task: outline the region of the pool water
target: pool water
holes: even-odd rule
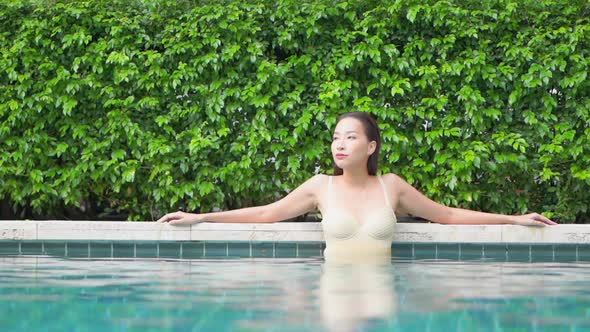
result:
[[[5,331],[527,331],[590,331],[590,264],[584,263],[432,260],[408,260],[394,259],[388,264],[330,264],[319,258],[166,259],[77,259],[37,255],[33,256],[0,256],[0,330]]]

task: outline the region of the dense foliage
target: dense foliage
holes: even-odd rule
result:
[[[590,6],[587,1],[517,0],[442,1],[426,0],[382,1],[232,1],[140,0],[38,1],[1,0],[0,8],[0,195],[4,217],[31,218],[106,218],[151,219],[180,207],[190,211],[234,208],[273,201],[317,172],[331,172],[329,141],[337,114],[355,109],[374,113],[383,128],[382,172],[396,172],[433,199],[449,205],[501,213],[522,213],[532,209],[564,222],[588,222],[590,197],[590,77]]]

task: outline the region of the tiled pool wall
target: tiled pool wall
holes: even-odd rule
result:
[[[180,242],[146,242],[142,241],[136,242],[112,242],[94,241],[90,242],[78,241],[65,242],[57,241],[1,241],[0,246],[0,255],[53,255],[69,257],[114,258],[173,258],[177,259],[190,258],[269,257],[317,257],[322,255],[324,243],[311,243],[261,242],[257,243],[247,242],[208,242],[202,241]]]
[[[172,258],[176,259],[238,257],[286,257],[290,258],[321,257],[325,247],[321,225],[317,223],[230,224],[206,223],[183,227],[148,222],[39,221],[0,221],[0,255],[50,255],[68,257],[107,258]],[[583,225],[563,225],[539,228],[508,225],[453,225],[398,223],[392,249],[394,257],[412,259],[449,259],[454,260],[487,259],[514,261],[590,261],[590,227]]]
[[[322,257],[325,243],[321,242],[232,242],[210,241],[140,241],[134,242],[106,241],[0,241],[0,256],[29,255],[46,255],[76,258],[161,258],[182,259],[205,258],[301,258]],[[590,244],[512,244],[490,243],[393,243],[392,254],[395,258],[410,259],[433,259],[466,260],[491,259],[497,261],[590,262]]]

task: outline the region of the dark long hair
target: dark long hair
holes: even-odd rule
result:
[[[368,173],[373,176],[377,175],[379,160],[379,153],[381,145],[380,130],[376,121],[372,115],[368,113],[362,112],[351,112],[340,115],[336,123],[337,124],[342,120],[346,118],[353,118],[359,120],[362,124],[366,135],[369,141],[376,141],[376,148],[373,154],[370,155],[367,162]],[[334,175],[343,175],[343,170],[334,163]]]

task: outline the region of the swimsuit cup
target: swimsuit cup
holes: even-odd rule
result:
[[[333,206],[332,183],[334,178],[330,176],[328,182],[328,194],[326,207],[322,213],[322,224],[326,246],[324,253],[325,261],[347,261],[352,258],[359,258],[363,261],[369,261],[373,259],[388,261],[391,257],[391,246],[397,220],[394,211],[391,206],[388,194],[382,178],[378,177],[385,199],[386,205],[363,215],[361,221],[355,220],[350,214]]]

